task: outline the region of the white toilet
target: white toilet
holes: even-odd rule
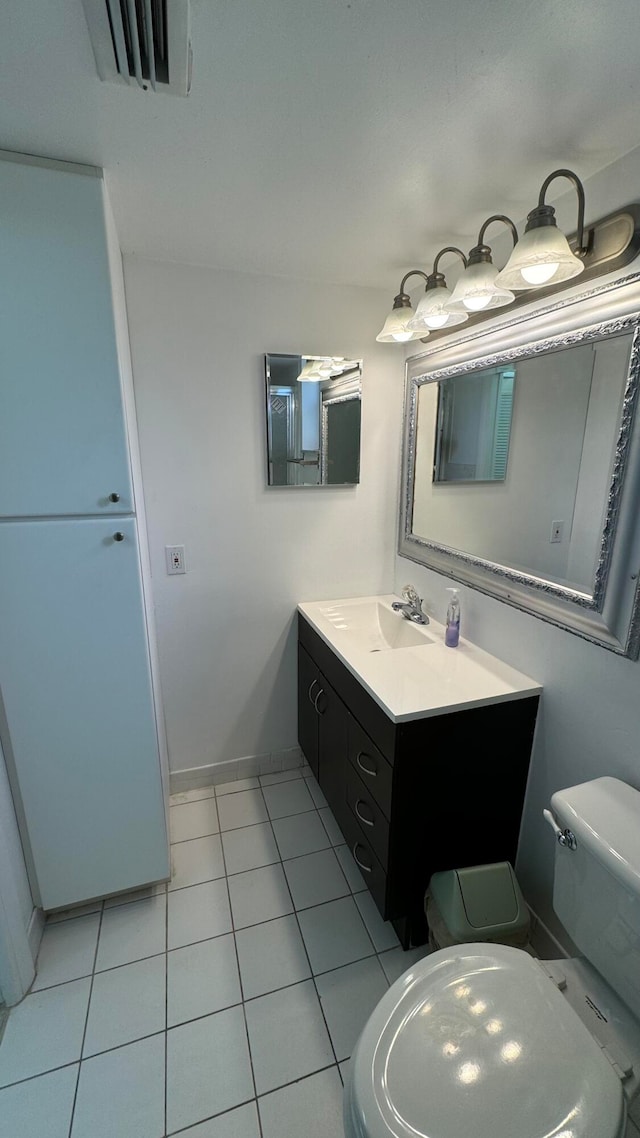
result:
[[[640,1086],[640,793],[616,779],[604,777],[553,794],[549,819],[557,835],[553,903],[557,915],[584,957],[542,962],[522,950],[495,944],[467,944],[439,950],[412,967],[390,987],[367,1022],[353,1055],[345,1088],[344,1115],[347,1138],[596,1138],[623,1138],[628,1105]]]

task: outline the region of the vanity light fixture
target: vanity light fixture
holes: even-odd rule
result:
[[[394,298],[393,307],[386,319],[382,329],[375,339],[379,342],[405,342],[419,338],[415,331],[408,327],[408,323],[414,316],[414,312],[409,295],[404,291],[406,282],[412,275],[418,275],[424,279],[428,288],[429,277],[422,270],[411,270],[403,277],[398,294]],[[429,334],[423,328],[422,335]]]
[[[525,232],[516,244],[507,265],[496,277],[498,285],[512,290],[522,290],[571,279],[583,272],[585,267],[583,259],[588,251],[584,241],[584,223],[585,197],[582,183],[575,173],[567,169],[558,169],[550,174],[544,181],[540,190],[538,205],[528,214]],[[572,251],[566,237],[557,227],[554,208],[544,201],[549,184],[558,177],[565,177],[574,185],[578,198],[578,218],[576,236],[576,254]]]
[[[458,248],[447,246],[439,252],[429,276],[417,269],[407,273],[394,300],[393,309],[376,339],[380,342],[404,342],[415,339],[425,339],[432,331],[437,337],[446,334],[449,328],[468,319],[475,324],[493,315],[493,310],[511,304],[517,306],[530,301],[529,290],[536,290],[544,296],[559,291],[580,274],[585,282],[626,267],[640,254],[640,202],[629,203],[584,228],[585,196],[583,184],[573,171],[562,168],[552,172],[542,184],[537,205],[528,215],[525,231],[519,240],[513,222],[503,214],[492,215],[481,227],[477,245],[470,251],[468,261]],[[577,230],[569,239],[557,228],[554,208],[544,201],[549,185],[559,177],[568,179],[575,188],[578,199]],[[497,273],[491,262],[491,248],[483,243],[485,232],[489,225],[500,220],[510,228],[515,246],[505,267]],[[447,289],[444,277],[438,270],[438,261],[445,252],[454,252],[462,258],[465,268],[452,293]],[[414,314],[409,296],[404,290],[407,278],[419,274],[426,282],[426,291]]]
[[[438,252],[434,261],[432,272],[427,279],[425,295],[418,304],[415,314],[407,323],[407,328],[412,331],[418,331],[424,335],[425,329],[439,329],[462,323],[468,319],[468,312],[451,310],[448,305],[452,298],[452,294],[446,285],[445,275],[438,271],[439,260],[445,253],[452,252],[456,254],[462,259],[466,271],[467,259],[462,251],[452,246],[447,246]]]
[[[496,284],[497,271],[493,265],[490,246],[483,243],[486,229],[494,222],[501,222],[510,228],[515,248],[518,239],[517,230],[512,220],[504,215],[491,215],[480,228],[477,245],[470,250],[466,268],[460,277],[446,306],[448,312],[473,312],[502,307],[513,302],[515,298],[514,293]]]

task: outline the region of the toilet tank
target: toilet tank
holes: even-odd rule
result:
[[[640,1019],[640,792],[615,778],[603,777],[554,793],[551,800],[552,812],[561,830],[569,829],[576,837],[576,849],[556,844],[553,902],[554,910],[578,948],[622,999],[636,1018]]]

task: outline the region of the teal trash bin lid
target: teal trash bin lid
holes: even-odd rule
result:
[[[429,890],[441,917],[454,940],[459,942],[492,939],[526,930],[529,923],[529,913],[514,872],[509,861],[440,872],[433,875],[430,882]]]

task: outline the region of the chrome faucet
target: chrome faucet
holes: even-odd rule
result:
[[[419,596],[415,587],[409,585],[405,585],[402,590],[403,601],[394,601],[391,606],[394,611],[401,613],[404,618],[413,622],[425,625],[429,624],[429,618],[422,608],[422,600]]]

